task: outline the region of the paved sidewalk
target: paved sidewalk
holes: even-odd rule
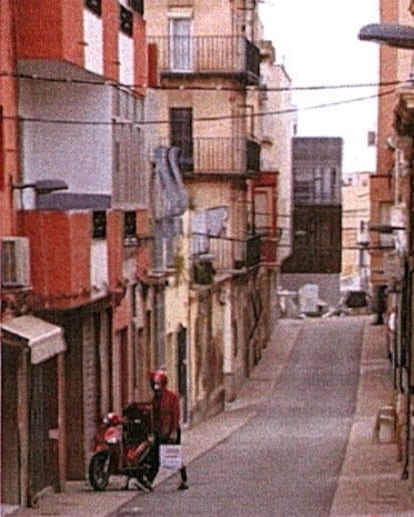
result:
[[[410,486],[412,482],[402,480],[403,465],[398,460],[397,447],[396,443],[375,443],[374,430],[377,410],[381,407],[393,403],[392,371],[390,362],[386,357],[386,326],[369,325],[371,320],[367,318],[364,334],[356,412],[348,441],[344,463],[331,510],[331,517],[360,517],[364,516],[375,517],[414,516],[414,506]],[[386,439],[385,433],[381,439]]]
[[[392,390],[390,364],[385,355],[385,326],[370,326],[370,318],[364,317],[365,325],[357,408],[347,447],[345,460],[334,499],[331,513],[331,517],[359,517],[414,516],[414,506],[410,494],[409,482],[401,479],[402,466],[397,461],[396,444],[374,444],[372,438],[377,408],[392,402]],[[275,327],[274,335],[268,346],[263,352],[263,357],[242,389],[236,401],[227,405],[224,412],[183,432],[183,442],[187,464],[228,437],[255,415],[255,405],[268,397],[274,387],[304,323],[302,320],[280,320]],[[136,496],[137,492],[132,490],[128,492],[119,490],[119,482],[113,481],[110,488],[104,492],[95,493],[86,482],[72,482],[67,484],[67,492],[58,494],[51,493],[42,498],[37,509],[20,509],[12,515],[18,516],[61,515],[75,517],[104,517],[129,500]],[[171,473],[162,469],[154,484],[162,483]],[[189,481],[191,486],[191,468],[189,468]],[[6,515],[4,507],[1,515]]]

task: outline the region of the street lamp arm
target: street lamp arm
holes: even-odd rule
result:
[[[390,234],[394,232],[394,231],[405,230],[406,228],[402,226],[396,226],[384,224],[379,224],[375,225],[370,223],[369,227],[369,231],[376,232],[384,234]]]

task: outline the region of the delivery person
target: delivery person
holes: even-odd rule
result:
[[[150,382],[153,393],[152,403],[154,423],[155,443],[153,458],[153,470],[150,476],[151,483],[155,478],[159,469],[159,446],[162,444],[181,444],[181,438],[179,404],[179,400],[177,395],[172,391],[167,388],[168,379],[166,373],[162,370],[157,370],[150,373]],[[180,490],[184,490],[188,489],[186,467],[183,465],[180,469],[181,482],[178,488]]]

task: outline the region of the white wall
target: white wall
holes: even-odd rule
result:
[[[118,39],[118,47],[120,66],[120,75],[119,80],[121,84],[130,86],[134,84],[134,54],[133,39],[120,31]],[[141,50],[145,53],[145,48]]]
[[[103,76],[103,39],[102,18],[98,17],[87,9],[84,9],[84,14],[83,23],[85,47],[84,55],[85,59],[85,68],[90,71]]]
[[[20,87],[19,116],[31,119],[21,122],[22,154],[22,178],[26,183],[39,179],[60,178],[68,183],[70,193],[81,193],[110,194],[112,186],[112,140],[111,109],[112,103],[110,87],[84,84],[22,80]]]

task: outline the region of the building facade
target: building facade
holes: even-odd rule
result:
[[[376,172],[371,177],[370,187],[371,217],[369,241],[371,264],[371,280],[378,302],[380,293],[386,292],[387,313],[395,319],[389,344],[389,355],[391,360],[395,393],[395,405],[398,434],[397,438],[400,454],[402,479],[413,481],[412,405],[413,381],[413,277],[412,270],[413,242],[412,238],[413,218],[412,202],[413,188],[412,179],[414,102],[413,90],[407,80],[412,77],[412,47],[406,46],[400,37],[390,45],[392,35],[391,31],[388,38],[371,39],[377,43],[382,42],[380,49],[380,85],[389,80],[397,82],[395,90],[387,94],[384,86],[379,87],[378,114],[378,139]],[[392,24],[394,36],[399,34],[398,25],[413,27],[414,6],[413,2],[401,0],[391,3],[384,0],[380,2],[380,23],[375,27],[378,32]]]
[[[276,51],[270,41],[263,41],[261,45],[262,58],[261,65],[262,84],[263,88],[260,97],[261,104],[260,111],[265,115],[260,118],[262,139],[261,152],[261,169],[258,183],[255,189],[255,223],[257,230],[264,233],[262,246],[265,252],[273,252],[272,256],[262,258],[272,264],[276,264],[275,273],[272,277],[273,285],[272,289],[273,305],[278,315],[279,307],[278,294],[282,286],[281,273],[282,264],[292,254],[293,189],[292,164],[292,140],[296,132],[296,114],[293,109],[291,94],[291,79],[285,67],[277,61]]]
[[[339,300],[339,295],[341,264],[341,247],[342,209],[341,192],[343,139],[332,137],[294,137],[292,147],[293,205],[293,254],[282,265],[282,280],[285,288],[296,290],[306,284],[315,284],[319,286],[319,297],[330,305],[336,305]]]
[[[371,173],[367,172],[363,172],[353,174],[343,180],[342,189],[342,204],[343,208],[342,217],[342,256],[341,287],[344,291],[349,290],[362,290],[368,293],[370,290],[370,265],[369,236],[370,212],[370,195],[369,190]]]
[[[254,213],[254,204],[259,202],[260,183],[261,123],[258,119],[260,96],[256,90],[260,83],[260,26],[258,22],[257,2],[206,2],[191,0],[178,2],[164,0],[150,3],[146,10],[148,38],[157,48],[160,88],[154,94],[160,107],[160,119],[166,122],[155,131],[154,148],[159,141],[180,149],[179,162],[189,199],[190,274],[186,277],[188,295],[179,322],[175,316],[177,307],[166,307],[168,321],[173,321],[176,329],[186,328],[190,369],[187,376],[192,398],[187,402],[188,418],[194,421],[221,410],[226,399],[231,401],[259,358],[269,332],[270,272],[277,262],[274,255],[270,269],[261,265],[261,252],[266,245],[257,227],[258,220]],[[276,181],[271,179],[272,187],[269,203],[274,203]],[[213,20],[221,19],[220,30]],[[270,223],[275,225],[275,215]]]
[[[150,59],[145,37],[142,3],[107,0],[97,1],[55,2],[52,10],[49,2],[1,1],[2,62],[1,101],[3,112],[3,164],[1,189],[2,220],[2,388],[15,387],[2,405],[2,465],[2,496],[7,503],[32,505],[48,486],[63,489],[65,479],[84,479],[90,452],[89,444],[99,418],[109,410],[119,411],[126,403],[141,396],[147,383],[146,372],[155,339],[154,309],[156,288],[145,281],[140,272],[150,270],[150,250],[145,249],[152,223],[149,211],[149,166],[145,165],[144,135],[141,125]],[[145,351],[138,359],[137,342]],[[143,364],[141,357],[148,357],[147,364]],[[33,348],[38,341],[37,356]],[[57,335],[49,339],[49,331]]]

